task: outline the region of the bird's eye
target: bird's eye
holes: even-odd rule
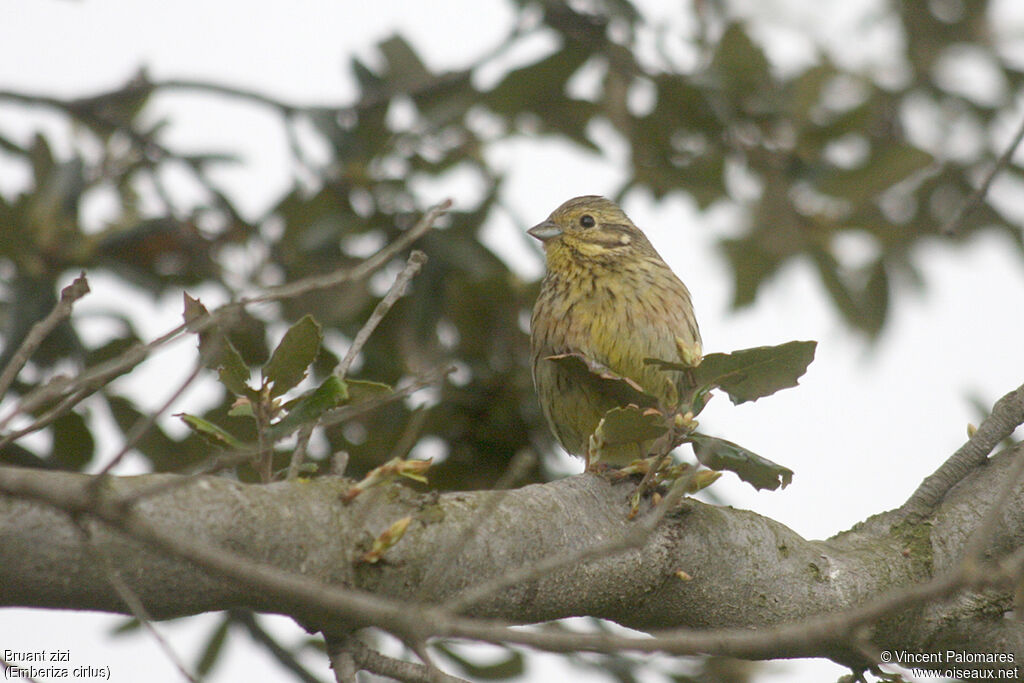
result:
[[[579,224],[584,228],[590,228],[595,226],[596,224],[594,217],[589,214],[585,214],[579,218]]]

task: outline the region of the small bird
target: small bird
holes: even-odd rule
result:
[[[581,196],[568,200],[527,233],[541,241],[546,255],[546,271],[531,319],[531,354],[533,379],[544,414],[555,437],[569,453],[585,458],[588,469],[595,461],[589,447],[590,437],[607,411],[620,406],[622,402],[596,377],[582,376],[556,361],[564,354],[583,355],[591,368],[606,368],[616,375],[632,381],[668,408],[679,393],[682,372],[662,370],[643,361],[649,357],[694,366],[701,358],[701,343],[689,292],[641,231],[614,202],[599,196]],[[602,453],[603,462],[618,467],[648,455],[653,440]]]

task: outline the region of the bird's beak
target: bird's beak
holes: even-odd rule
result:
[[[550,220],[545,221],[529,229],[528,234],[537,239],[544,242],[562,235],[562,230],[557,224]]]

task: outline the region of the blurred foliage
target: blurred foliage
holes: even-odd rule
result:
[[[881,330],[899,282],[916,282],[916,247],[925,239],[965,239],[980,229],[1002,231],[1023,247],[1021,229],[987,201],[968,215],[951,238],[939,230],[1002,152],[1004,124],[1023,74],[1004,55],[986,3],[898,3],[871,21],[898,21],[906,47],[896,74],[843,68],[819,45],[815,62],[799,70],[773,65],[756,37],[758,27],[721,3],[702,3],[694,11],[691,35],[661,35],[658,57],[649,56],[652,27],[630,3],[519,3],[517,22],[504,44],[461,71],[435,73],[401,35],[382,41],[374,67],[352,57],[349,66],[360,96],[342,107],[300,107],[224,85],[152,80],[143,70],[117,90],[71,100],[0,91],[0,105],[46,107],[74,122],[79,145],[60,155],[43,133],[22,142],[0,129],[0,154],[22,164],[32,179],[26,191],[0,198],[0,366],[4,366],[33,323],[50,310],[68,270],[106,271],[155,296],[204,285],[227,293],[352,266],[408,228],[424,208],[415,191],[415,182],[461,168],[484,183],[477,205],[459,207],[417,245],[430,257],[408,297],[400,301],[363,352],[355,375],[397,386],[405,378],[453,361],[457,366],[418,429],[448,456],[434,474],[434,484],[445,489],[486,487],[496,480],[516,452],[549,449],[550,437],[539,419],[526,366],[523,315],[531,306],[535,284],[521,282],[479,238],[482,227],[501,209],[502,172],[487,161],[487,148],[512,137],[559,138],[600,153],[591,123],[610,122],[630,150],[626,181],[616,194],[643,189],[656,197],[683,194],[705,209],[725,203],[744,209],[743,229],[719,242],[734,275],[734,305],[749,305],[771,275],[795,259],[813,264],[835,306],[851,326],[873,336]],[[185,153],[161,142],[166,122],[149,116],[153,96],[186,90],[276,110],[293,144],[296,183],[260,218],[247,221],[209,175],[209,169],[238,161],[219,150]],[[243,312],[226,331],[247,365],[261,365],[269,356],[268,330],[310,314],[335,334],[351,340],[379,300],[380,290],[364,279],[283,301],[279,312]],[[386,460],[399,443],[412,408],[393,402],[348,424],[328,428],[329,452],[348,452],[350,470],[358,477]],[[139,340],[127,311],[118,332],[97,348],[85,348],[72,321],[61,324],[34,355],[31,364],[43,369],[67,361],[95,365]],[[1000,90],[988,99],[965,96],[942,67],[968,50],[1000,75]],[[472,76],[536,32],[556,37],[558,49],[508,71],[486,90]],[[138,446],[157,469],[183,469],[202,453],[157,431]],[[82,227],[82,203],[97,195],[116,198],[116,216],[98,229]],[[206,200],[182,206],[165,180],[171,167],[205,190]],[[310,162],[295,131],[310,126],[331,151],[326,164]],[[33,454],[52,465],[80,467],[93,456],[87,439],[62,461],[53,453]],[[976,153],[969,156],[942,146],[952,130],[975,130]],[[243,278],[225,267],[225,255],[240,250],[263,257]],[[104,394],[120,426],[130,429],[134,407],[108,391]],[[52,426],[55,444],[90,427],[68,418]],[[600,74],[592,93],[582,98],[569,83],[584,70]],[[337,343],[326,345],[315,367],[318,382],[336,364]],[[866,244],[867,256],[853,263],[843,255],[844,235]],[[684,47],[693,53],[692,67],[678,68],[670,57]],[[922,107],[932,119],[930,136],[917,129]],[[1024,170],[1011,163],[1003,173],[1019,182]],[[3,457],[25,461],[25,453],[7,447]],[[12,389],[22,395],[34,386],[24,379]],[[527,480],[542,478],[542,468],[534,468]]]
[[[304,107],[224,85],[153,80],[143,71],[118,89],[75,99],[0,90],[0,106],[28,113],[47,109],[73,123],[76,143],[61,153],[44,132],[24,141],[0,126],[0,155],[25,169],[27,188],[0,196],[0,366],[5,366],[31,326],[51,309],[70,271],[105,272],[157,298],[202,286],[235,299],[241,293],[354,265],[410,227],[424,210],[416,184],[458,169],[476,177],[483,188],[475,205],[460,205],[417,245],[430,259],[366,346],[351,376],[393,386],[450,363],[457,369],[434,391],[424,418],[412,421],[413,405],[396,400],[331,427],[311,456],[325,468],[331,453],[348,453],[348,473],[357,477],[425,442],[447,457],[431,471],[431,486],[444,489],[483,488],[498,482],[517,452],[551,452],[552,443],[533,396],[524,324],[537,284],[521,282],[480,239],[483,226],[501,211],[502,170],[488,161],[488,148],[511,138],[555,139],[601,154],[593,124],[610,124],[629,152],[619,199],[630,191],[688,197],[704,211],[726,204],[741,209],[742,225],[718,243],[733,273],[735,307],[749,305],[772,275],[795,260],[814,264],[823,288],[849,325],[872,338],[887,322],[890,300],[917,281],[918,246],[931,239],[965,240],[980,230],[999,231],[1024,251],[1021,227],[986,198],[948,237],[940,230],[1006,148],[1024,73],[1010,58],[987,1],[882,3],[869,22],[896,30],[900,49],[886,68],[844,66],[810,35],[814,58],[805,66],[781,68],[766,55],[759,26],[726,1],[681,5],[693,28],[685,35],[666,34],[626,0],[575,2],[514,0],[515,22],[503,44],[462,70],[436,73],[420,57],[415,46],[398,34],[381,42],[373,65],[349,59],[359,96],[340,107]],[[166,121],[154,119],[152,99],[187,91],[230,99],[278,113],[294,154],[295,183],[262,217],[245,218],[209,172],[238,160],[218,150],[183,152],[162,141]],[[381,298],[374,279],[343,284],[238,314],[223,331],[248,367],[263,366],[284,330],[309,313],[325,328],[325,342],[310,373],[319,385]],[[48,444],[17,442],[0,448],[0,462],[81,470],[95,458],[92,412],[103,408],[126,435],[150,410],[109,387],[48,426]],[[59,371],[96,366],[141,340],[129,312],[121,311],[107,340],[90,347],[81,340],[79,315],[52,331],[4,399],[26,395]],[[212,447],[196,433],[175,438],[157,422],[134,446],[156,471],[185,471],[208,458]],[[473,76],[538,32],[555,38],[553,51],[509,70],[487,89]],[[998,77],[992,96],[977,96],[949,74],[948,65],[967,53]],[[233,395],[225,390],[221,403],[198,416],[251,442],[253,428],[228,414]],[[96,196],[117,204],[114,217],[99,227],[82,225],[83,204]],[[183,204],[167,181],[171,173],[202,189],[203,200]],[[297,131],[301,128],[329,149],[327,163],[311,161]],[[580,96],[570,82],[583,71],[599,74],[593,92]],[[868,245],[867,256],[852,263],[843,246],[848,237]],[[228,266],[240,253],[260,261],[243,272]],[[1019,185],[1024,168],[1011,162],[1002,177]],[[516,483],[545,478],[541,460]],[[969,154],[952,139],[964,130],[972,135]]]

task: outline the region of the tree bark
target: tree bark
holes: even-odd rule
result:
[[[370,489],[348,504],[341,501],[349,482],[336,478],[248,486],[224,477],[161,475],[110,478],[98,485],[87,475],[0,467],[0,605],[130,612],[109,578],[114,570],[154,618],[166,618],[237,607],[290,614],[317,628],[331,620],[287,597],[223,569],[212,572],[137,532],[138,527],[174,539],[320,583],[354,589],[354,596],[380,596],[413,610],[450,604],[466,589],[556,557],[569,557],[594,545],[641,533],[644,510],[636,520],[626,519],[632,482],[612,483],[589,473],[510,491],[421,494],[395,483]],[[566,565],[492,593],[465,608],[461,614],[527,624],[586,614],[645,631],[739,627],[763,629],[854,608],[882,594],[917,584],[956,567],[970,537],[1005,481],[1019,446],[991,458],[948,492],[938,509],[918,523],[901,520],[895,510],[877,515],[849,530],[825,541],[805,540],[787,527],[753,512],[686,500],[635,546]],[[1010,594],[989,589],[956,592],[952,599],[934,600],[893,612],[873,623],[862,642],[785,641],[771,651],[740,649],[739,654],[779,657],[822,656],[857,665],[867,662],[861,647],[925,653],[946,647],[973,652],[1010,653],[1024,663],[1024,625],[1004,616],[1011,608]],[[1024,486],[1018,481],[985,550],[987,558],[1001,557],[1024,546]],[[413,518],[405,534],[375,564],[360,560],[375,539],[397,519]],[[442,615],[416,627],[423,637],[457,634],[459,623]],[[342,615],[340,622],[366,626],[375,617],[357,611]]]

